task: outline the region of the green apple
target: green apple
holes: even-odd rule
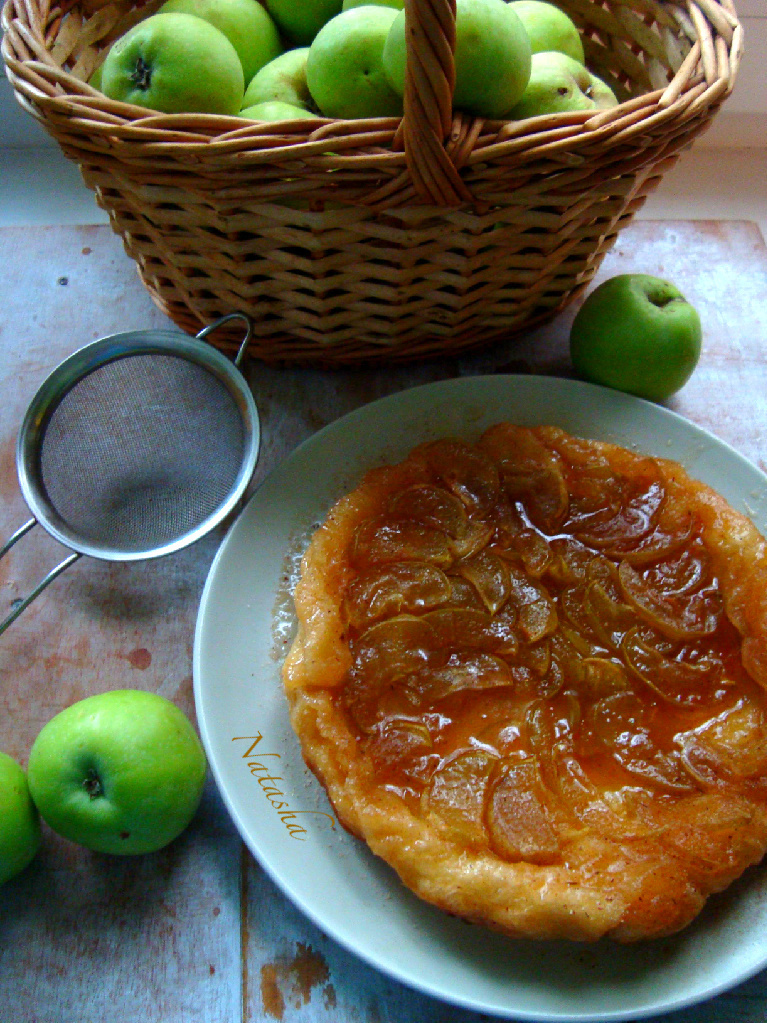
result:
[[[206,772],[206,759],[194,728],[181,710],[158,694],[137,690],[115,690],[81,700],[60,712],[41,729],[29,753],[28,776],[31,795],[43,819],[60,835],[95,851],[116,854],[139,854],[159,850],[175,838],[189,825],[201,798]]]
[[[558,7],[543,0],[512,0],[510,5],[522,22],[528,35],[533,53],[548,51],[560,51],[585,65],[584,49],[579,31],[568,15]]]
[[[197,112],[219,114],[235,114],[239,111],[244,91],[244,79],[241,62],[233,46],[223,33],[206,21],[191,14],[168,12],[153,15],[136,25],[114,43],[103,65],[102,86],[104,93],[110,98],[167,113]]]
[[[302,46],[309,45],[323,26],[332,18],[341,12],[342,0],[264,0],[267,8],[282,32],[293,45]]]
[[[0,752],[0,886],[27,867],[34,857],[40,845],[40,828],[38,812],[30,796],[26,775],[18,763],[5,753]]]
[[[249,82],[259,69],[281,53],[283,48],[277,27],[266,9],[256,0],[167,0],[160,8],[160,13],[171,12],[184,13],[197,16],[210,23],[225,35],[233,45],[241,61],[245,84]]]
[[[605,281],[589,294],[576,316],[571,328],[570,341],[571,358],[576,371],[587,380],[656,401],[665,400],[685,384],[697,365],[701,350],[701,324],[697,312],[672,283],[650,275],[636,273],[615,276]]]
[[[372,5],[387,6],[399,10],[404,10],[404,0],[343,0],[342,9],[344,11],[360,6]]]
[[[533,53],[530,78],[520,99],[507,114],[510,119],[519,120],[530,117],[575,111],[604,109],[617,105],[617,100],[611,89],[576,60],[558,51]]]
[[[491,119],[503,117],[522,95],[530,74],[531,54],[530,44],[521,21],[505,0],[456,0],[456,31],[454,108],[470,114]],[[384,65],[389,82],[401,96],[404,92],[406,57],[405,15],[404,10],[396,16],[384,48]]]
[[[272,100],[255,104],[243,109],[238,116],[259,121],[266,121],[271,122],[301,119],[318,119],[318,115],[304,108],[278,100]]]
[[[87,81],[93,88],[99,91],[103,91],[102,81],[103,71],[103,62],[91,74]]]
[[[393,22],[399,15],[394,9],[385,6],[365,5],[338,14],[321,29],[310,47],[306,67],[307,85],[314,101],[324,116],[338,118],[357,118],[402,115],[402,98],[389,84],[383,65],[384,45]]]
[[[245,92],[242,104],[243,109],[266,102],[278,101],[309,109],[313,103],[306,81],[306,64],[309,47],[301,47],[288,50],[271,61],[256,74],[249,84]]]

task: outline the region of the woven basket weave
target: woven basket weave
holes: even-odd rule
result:
[[[17,98],[79,166],[158,306],[183,329],[193,332],[235,308],[251,313],[256,325],[251,353],[270,362],[331,365],[399,361],[450,354],[525,331],[552,318],[584,289],[623,228],[680,153],[703,130],[732,88],[742,50],[742,29],[730,0],[560,0],[582,32],[588,66],[614,89],[621,105],[606,111],[491,122],[453,112],[455,0],[407,0],[408,60],[403,118],[256,123],[212,115],[161,115],[107,99],[85,82],[119,34],[158,8],[159,0],[137,7],[125,0],[7,0],[3,10],[3,58]]]

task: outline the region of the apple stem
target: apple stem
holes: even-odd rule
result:
[[[100,780],[95,770],[91,768],[88,771],[85,778],[82,783],[83,787],[89,795],[92,800],[100,797],[103,793],[103,788]]]
[[[150,87],[151,81],[151,70],[148,64],[144,62],[143,58],[139,56],[137,59],[135,68],[130,77],[132,82],[141,90],[146,90]]]

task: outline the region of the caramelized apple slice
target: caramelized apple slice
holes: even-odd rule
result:
[[[506,423],[500,424],[486,432],[482,439],[481,446],[499,466],[503,486],[510,499],[521,503],[533,524],[548,532],[553,532],[562,523],[568,512],[569,497],[559,458],[541,443],[534,434],[528,429]]]
[[[654,530],[659,512],[666,495],[657,465],[653,460],[647,459],[642,464],[644,471],[641,477],[633,482],[631,489],[632,493],[625,496],[617,513],[608,520],[594,521],[574,531],[578,538],[588,546],[602,550],[606,553],[619,555],[626,549],[630,550]]]
[[[549,864],[561,859],[559,839],[555,825],[555,818],[549,804],[550,797],[545,790],[536,758],[532,757],[518,760],[506,760],[491,783],[486,818],[492,848],[502,858],[512,862],[523,861],[538,864]]]
[[[569,514],[562,528],[569,533],[590,532],[614,520],[620,512],[625,494],[624,482],[613,470],[608,460],[595,451],[585,453],[576,461],[571,461],[564,455],[565,460],[570,462],[567,473],[567,482],[570,495]]]
[[[413,702],[422,705],[430,705],[449,696],[468,690],[476,691],[513,686],[512,671],[505,661],[491,654],[480,651],[454,651],[444,664],[421,669],[407,680],[406,690]]]
[[[632,565],[639,566],[651,563],[675,554],[684,549],[693,535],[697,526],[691,514],[687,516],[679,525],[671,526],[659,526],[640,541],[630,548],[613,545],[612,549],[608,552],[627,561]]]
[[[371,674],[366,674],[352,668],[347,677],[343,691],[343,705],[357,727],[364,735],[376,731],[384,720],[403,716],[414,713],[413,702],[406,691],[401,679],[394,678],[385,683]]]
[[[461,749],[439,765],[432,775],[428,787],[424,791],[422,799],[422,814],[428,818],[438,818],[447,829],[450,835],[471,847],[480,847],[487,843],[487,834],[484,821],[486,790],[489,777],[498,759],[482,748]]]
[[[515,629],[516,617],[514,610],[505,608],[497,616],[490,616],[486,610],[469,607],[443,607],[427,613],[422,617],[432,630],[435,647],[447,649],[465,648],[470,649],[480,649],[506,656],[515,656],[519,643]]]
[[[614,661],[604,658],[586,658],[582,661],[583,669],[583,679],[581,689],[581,694],[595,700],[614,693],[626,691],[630,688],[630,681],[626,672],[622,666]]]
[[[595,582],[587,585],[585,589],[585,614],[593,633],[602,644],[611,649],[616,650],[620,647],[624,635],[636,626],[637,620],[636,612],[626,604],[612,599],[602,583]]]
[[[679,752],[675,750],[666,752],[660,749],[651,736],[645,706],[638,696],[630,691],[614,693],[599,700],[591,706],[584,719],[584,729],[580,741],[588,753],[593,750],[592,742],[607,751],[624,770],[656,788],[674,793],[690,792],[695,786],[682,764]]]
[[[593,783],[576,757],[571,754],[563,744],[556,744],[554,751],[554,790],[561,800],[562,806],[580,822],[600,833],[620,837],[632,836],[636,837],[652,834],[653,828],[641,820],[632,810],[631,805],[622,799],[621,791],[604,792]]]
[[[438,606],[447,602],[452,597],[452,586],[444,572],[433,564],[415,561],[411,562],[394,562],[372,568],[360,574],[350,586],[346,596],[346,608],[349,621],[355,628],[359,628],[380,618],[396,616],[404,612],[414,612]]]
[[[699,540],[680,552],[674,557],[668,557],[648,567],[644,573],[645,580],[654,590],[677,595],[694,593],[711,584],[712,577],[709,554]]]
[[[554,556],[547,540],[523,518],[519,508],[513,506],[506,498],[502,498],[494,510],[490,518],[495,534],[493,550],[502,556],[517,562],[522,562],[527,572],[536,579],[541,577]]]
[[[429,562],[445,568],[453,562],[453,554],[447,534],[416,522],[401,520],[376,519],[363,522],[355,533],[349,557],[354,565],[364,569],[373,564],[408,561]]]
[[[556,536],[550,542],[550,548],[552,552],[552,559],[546,568],[546,576],[559,585],[565,587],[573,587],[584,581],[587,569],[594,557],[594,553],[574,538],[566,536]]]
[[[565,680],[564,673],[560,665],[552,656],[550,643],[548,637],[536,643],[521,646],[515,659],[511,664],[511,672],[517,692],[540,697],[551,697],[561,690]]]
[[[407,677],[428,663],[436,646],[434,634],[425,617],[401,615],[373,625],[360,636],[354,645],[354,670],[378,681],[383,687],[395,680]]]
[[[599,656],[608,654],[609,647],[598,640],[592,626],[592,622],[587,612],[586,597],[586,588],[583,584],[573,587],[568,587],[559,594],[558,603],[558,610],[561,622],[561,630],[582,656]]]
[[[554,603],[544,586],[536,580],[529,579],[522,569],[509,563],[510,602],[517,612],[519,629],[529,642],[535,642],[556,630],[558,619]]]
[[[576,646],[570,641],[561,625],[558,629],[550,638],[550,643],[552,655],[552,663],[556,665],[558,670],[562,677],[562,685],[579,690],[584,680],[585,674],[584,665],[584,655],[580,654]]]
[[[377,773],[394,783],[402,783],[422,780],[426,769],[425,759],[432,751],[432,740],[425,723],[405,718],[395,717],[386,719],[368,740],[365,746],[365,752],[372,762]]]
[[[389,519],[394,523],[408,521],[415,522],[428,529],[436,530],[447,535],[449,547],[455,558],[468,557],[486,546],[492,535],[492,527],[480,519],[470,518],[461,500],[453,494],[442,488],[428,485],[418,485],[406,489],[392,498],[389,504]]]
[[[719,592],[713,589],[702,590],[692,594],[670,594],[654,589],[627,561],[622,561],[619,567],[619,577],[624,597],[645,621],[665,635],[675,639],[692,639],[711,635],[718,628],[722,615],[722,601]]]
[[[509,598],[511,588],[509,570],[503,559],[490,551],[486,550],[456,564],[455,570],[472,583],[490,614],[495,614]]]
[[[626,663],[636,676],[668,702],[681,707],[690,708],[704,703],[709,704],[715,696],[715,688],[721,676],[721,665],[706,662],[694,664],[667,657],[644,641],[638,629],[634,628],[625,635],[621,647]]]
[[[442,488],[429,485],[414,485],[396,493],[390,500],[388,506],[389,519],[408,519],[445,533],[454,538],[459,537],[465,532],[468,524],[468,517],[463,503],[453,494]]]
[[[446,487],[459,498],[472,511],[481,513],[490,511],[498,499],[500,492],[500,481],[497,467],[479,449],[456,440],[442,440],[421,447],[417,452]]]
[[[684,751],[683,755],[686,766],[697,779],[707,785],[714,784],[723,778],[744,780],[767,770],[767,723],[763,709],[744,697],[737,704],[698,728],[679,737]]]
[[[509,553],[514,555],[522,561],[528,574],[537,579],[542,577],[553,559],[553,553],[547,541],[537,532],[526,529],[517,536],[509,545]]]

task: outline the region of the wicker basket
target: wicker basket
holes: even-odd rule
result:
[[[7,0],[3,12],[3,57],[16,96],[79,165],[158,307],[190,333],[235,308],[250,312],[257,326],[251,353],[270,362],[331,365],[399,361],[453,353],[529,330],[554,316],[585,288],[621,231],[680,153],[707,125],[733,85],[742,49],[742,30],[730,0],[560,0],[582,32],[588,65],[619,95],[620,106],[606,111],[491,122],[452,112],[455,0],[407,0],[408,62],[403,118],[256,123],[212,115],[160,115],[110,100],[84,83],[116,37],[157,8],[159,0],[138,7],[126,0]]]

